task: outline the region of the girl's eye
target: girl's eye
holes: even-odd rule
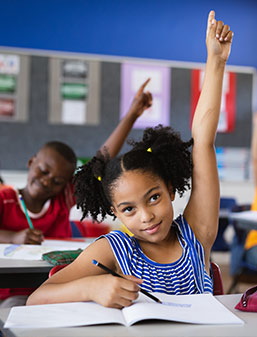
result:
[[[151,196],[150,201],[151,202],[153,202],[157,200],[158,198],[159,200],[160,195],[159,194],[155,194]]]
[[[129,207],[131,206],[125,208],[121,211],[124,213],[131,213],[133,209],[133,207]]]

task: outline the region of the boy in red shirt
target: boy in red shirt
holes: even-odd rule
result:
[[[72,149],[67,145],[60,142],[55,141],[46,143],[37,154],[30,158],[28,164],[29,170],[28,174],[27,185],[22,189],[16,190],[11,187],[7,187],[0,190],[0,243],[29,244],[41,244],[45,237],[54,237],[58,238],[71,237],[71,230],[69,218],[70,209],[75,203],[75,198],[73,192],[72,178],[76,167],[76,156]],[[100,149],[107,148],[109,153],[113,157],[117,155],[121,148],[136,119],[152,104],[152,95],[148,92],[144,92],[145,87],[149,81],[149,78],[139,89],[126,116],[120,122],[116,128]],[[23,288],[16,289],[0,289],[0,307],[4,307],[25,304],[27,296],[35,289]],[[27,220],[21,203],[18,195],[21,194],[24,201],[33,225],[34,229],[29,228]]]

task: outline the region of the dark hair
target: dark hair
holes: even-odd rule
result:
[[[76,167],[77,159],[77,158],[74,152],[71,147],[64,143],[59,141],[51,141],[44,144],[41,149],[46,148],[48,147],[53,149],[62,156],[70,163],[75,165]]]
[[[193,143],[192,139],[186,143],[182,141],[179,134],[174,132],[172,128],[159,125],[157,127],[145,129],[142,141],[137,142],[133,141],[127,142],[134,147],[128,152],[121,156],[111,159],[106,151],[103,153],[99,152],[87,163],[79,168],[76,173],[74,178],[75,186],[75,194],[77,202],[77,207],[82,209],[82,219],[90,214],[95,221],[102,221],[107,214],[115,217],[111,210],[112,202],[112,192],[116,182],[124,171],[138,170],[142,172],[150,173],[157,176],[163,180],[167,186],[171,184],[173,188],[173,193],[178,192],[181,197],[185,191],[190,188],[189,180],[192,174],[192,160],[189,148]],[[101,220],[97,219],[100,214]]]

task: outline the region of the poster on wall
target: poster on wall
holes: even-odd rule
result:
[[[64,60],[61,66],[62,82],[60,87],[62,102],[62,115],[61,119],[63,124],[79,124],[77,125],[85,124],[86,120],[88,89],[87,79],[88,77],[88,65],[86,62],[78,60]]]
[[[220,180],[227,181],[244,181],[250,179],[250,152],[249,148],[225,147],[217,147],[216,150],[216,154],[218,170]]]
[[[223,82],[222,95],[220,117],[217,131],[219,132],[226,133],[233,132],[235,127],[236,109],[236,74],[232,72],[225,72]],[[191,123],[193,118],[193,117],[200,94],[203,82],[204,76],[204,71],[199,69],[192,70],[191,84],[192,82],[191,89]]]
[[[19,56],[10,54],[0,54],[0,120],[6,121],[7,120],[14,120],[16,113],[17,86],[17,79],[19,74],[20,68],[20,61]]]
[[[121,95],[120,116],[121,120],[126,114],[139,87],[149,78],[151,79],[144,91],[150,91],[153,96],[153,102],[152,107],[146,110],[137,120],[134,125],[134,128],[143,129],[146,127],[153,127],[159,124],[167,126],[170,125],[170,79],[171,69],[168,67],[156,65],[129,63],[123,63],[121,67]]]
[[[0,73],[3,74],[13,75],[17,75],[19,74],[20,66],[20,61],[19,56],[15,55],[7,54],[0,54]]]

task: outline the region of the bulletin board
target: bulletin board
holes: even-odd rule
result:
[[[57,140],[65,142],[74,149],[78,157],[89,157],[93,156],[120,120],[122,83],[121,78],[123,59],[101,57],[97,58],[89,55],[67,55],[63,54],[53,55],[47,54],[32,54],[26,54],[26,74],[23,84],[26,88],[26,112],[22,121],[16,120],[0,120],[0,170],[25,170],[28,160],[46,141]],[[60,87],[67,89],[63,84],[63,76],[58,69],[58,64],[62,64],[66,60],[81,60],[89,66],[88,71],[93,70],[87,80],[92,91],[91,101],[86,103],[92,106],[87,111],[89,117],[85,122],[72,124],[68,122],[62,123],[59,111],[60,106],[59,91]],[[184,140],[188,140],[191,136],[190,127],[190,114],[192,99],[192,70],[203,65],[180,63],[170,61],[146,60],[139,60],[135,61],[148,64],[152,62],[156,64],[170,68],[169,99],[169,124],[179,132]],[[254,70],[242,67],[232,69],[236,76],[236,107],[235,124],[233,132],[217,134],[216,147],[231,147],[250,148],[252,124],[253,89],[255,74]],[[143,129],[135,128],[131,132],[129,137],[136,138],[141,138]],[[125,145],[122,151],[127,150],[129,146]],[[82,100],[86,99],[86,95],[82,95]],[[20,55],[25,56],[23,51]]]

